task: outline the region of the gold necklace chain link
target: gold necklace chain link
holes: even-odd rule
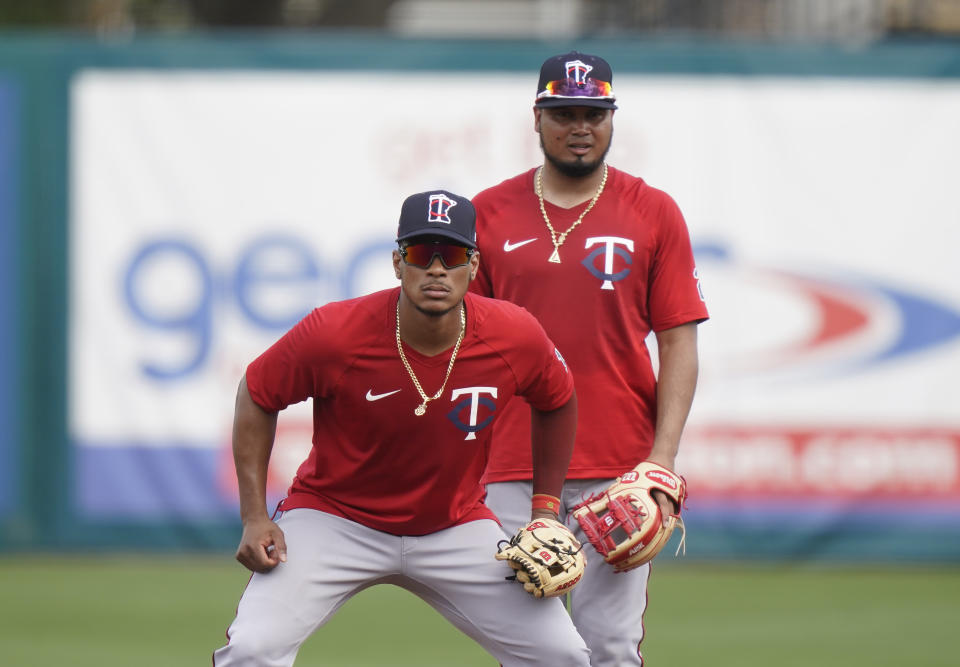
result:
[[[581,223],[587,213],[593,208],[603,191],[607,181],[608,171],[607,164],[604,162],[602,179],[596,192],[586,208],[569,228],[558,236],[549,218],[545,208],[542,184],[542,178],[543,166],[538,168],[535,181],[535,189],[538,199],[541,213],[550,233],[554,249],[549,259],[551,263],[561,263],[559,249],[565,241],[568,234]]]
[[[400,358],[423,402],[414,411],[415,415],[420,416],[425,414],[427,405],[430,401],[438,399],[443,393],[452,371],[459,350],[465,334],[465,305],[461,302],[460,317],[460,332],[450,359],[442,386],[433,396],[428,397],[424,391],[416,375],[404,353],[400,335],[400,328],[399,301],[398,299],[396,314],[396,343]]]

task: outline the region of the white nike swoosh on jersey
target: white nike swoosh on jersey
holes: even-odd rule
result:
[[[518,248],[538,240],[535,238],[519,241],[521,242],[512,243],[508,240],[504,241],[503,250],[506,252],[510,252]]]
[[[397,393],[402,390],[396,390],[380,394],[373,394],[371,389],[367,391],[366,398],[367,401],[376,401],[389,396]]]

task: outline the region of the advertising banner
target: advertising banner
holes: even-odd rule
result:
[[[313,306],[395,285],[389,259],[400,205],[406,195],[438,186],[468,196],[541,162],[531,109],[535,80],[507,73],[166,72],[90,70],[77,75],[72,87],[71,154],[70,434],[75,451],[77,506],[87,518],[165,519],[235,517],[235,484],[229,447],[234,391],[246,365]],[[960,83],[946,81],[623,76],[615,82],[619,105],[609,162],[672,194],[687,217],[711,319],[700,327],[701,379],[678,463],[691,486],[690,520],[719,516],[759,522],[815,516],[868,522],[896,507],[960,529],[960,408],[955,377],[960,365],[960,284],[953,267],[960,240],[960,204],[952,181],[960,169]],[[310,443],[309,409],[300,405],[283,413],[271,473],[271,495],[280,498]]]

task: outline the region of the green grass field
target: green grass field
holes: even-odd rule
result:
[[[644,656],[652,667],[783,667],[816,665],[820,667],[956,666],[955,644],[960,613],[960,569],[891,567],[843,568],[771,565],[711,565],[679,560],[656,566],[651,585]],[[167,667],[210,664],[210,652],[220,645],[248,576],[229,556],[126,557],[56,557],[19,554],[0,557],[0,663],[8,667],[69,666]],[[352,667],[417,666],[495,667],[496,663],[421,601],[398,588],[382,586],[363,592],[303,646],[297,666],[319,665]]]

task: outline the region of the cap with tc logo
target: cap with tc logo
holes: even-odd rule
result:
[[[477,248],[475,231],[476,213],[470,200],[445,190],[433,190],[412,195],[406,198],[401,209],[397,237],[398,242],[419,236],[431,235],[445,237],[473,249]]]
[[[612,68],[603,58],[574,51],[569,53],[548,58],[541,67],[535,106],[541,108],[572,106],[587,106],[611,109],[617,109],[615,102],[616,98],[612,90]]]

